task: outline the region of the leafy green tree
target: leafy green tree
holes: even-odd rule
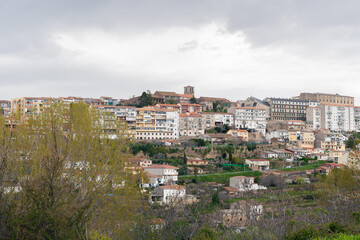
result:
[[[153,101],[151,92],[149,90],[147,91],[142,93],[142,94],[139,99],[139,107],[142,107],[149,106],[153,105]]]
[[[195,97],[193,97],[190,99],[190,103],[195,104],[197,104],[197,101]]]
[[[27,118],[13,130],[6,128],[4,119],[0,116],[0,147],[2,155],[0,166],[0,213],[1,217],[0,239],[86,239],[91,230],[100,230],[102,234],[105,227],[114,232],[121,228],[130,227],[133,223],[136,204],[130,206],[126,199],[131,198],[132,204],[141,198],[135,179],[125,169],[128,156],[127,150],[129,141],[126,137],[126,129],[123,123],[114,119],[109,122],[110,116],[94,111],[82,103],[75,103],[70,105],[58,103],[49,105],[41,115]],[[109,213],[118,212],[114,221]],[[111,139],[107,129],[113,129]],[[106,227],[104,219],[111,222]],[[121,196],[121,200],[110,195]]]

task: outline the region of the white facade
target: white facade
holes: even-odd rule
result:
[[[144,170],[149,173],[158,176],[163,176],[165,183],[170,184],[177,181],[178,179],[178,174],[177,169],[179,168],[169,165],[157,165],[153,164],[152,166],[148,167],[144,167]]]
[[[354,107],[354,116],[355,126],[355,130],[356,132],[360,132],[360,107]]]
[[[254,183],[254,178],[252,177],[237,176],[230,178],[230,187],[237,189],[239,191],[249,191],[254,190],[267,189],[266,187],[258,185],[259,184]]]
[[[245,129],[252,129],[265,135],[266,131],[266,110],[260,108],[244,107],[231,107],[233,108],[229,108],[228,112],[234,114],[234,118],[235,128],[240,129],[240,128]]]
[[[151,197],[151,202],[157,202],[161,204],[168,204],[175,203],[184,199],[186,195],[186,188],[178,185],[171,185],[167,186],[161,186],[157,188],[152,192]]]
[[[321,121],[321,109],[318,107],[309,107],[307,108],[306,117],[306,123],[312,125],[312,129],[315,130],[321,129],[322,128]]]
[[[231,127],[234,125],[234,118],[233,114],[229,113],[225,113],[209,112],[203,112],[202,114],[204,117],[205,127],[206,129],[210,129],[214,128],[218,126],[227,125]]]
[[[143,140],[141,139],[148,140],[173,139],[179,139],[179,112],[176,110],[153,108],[147,107],[149,108],[141,108],[136,110],[136,139]]]
[[[342,131],[355,131],[355,113],[354,108],[353,106],[333,105],[320,105],[321,113],[321,126],[326,129],[333,131],[341,132]]]
[[[199,136],[204,134],[205,130],[204,119],[202,115],[196,115],[180,114],[179,134],[181,136]]]

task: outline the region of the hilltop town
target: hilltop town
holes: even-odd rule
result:
[[[206,213],[207,224],[220,224],[227,228],[241,232],[249,226],[274,210],[280,204],[293,212],[302,207],[310,207],[315,210],[318,206],[310,187],[319,183],[319,176],[326,176],[338,169],[359,169],[358,150],[360,127],[360,107],[354,106],[354,97],[321,93],[300,93],[298,97],[284,98],[269,97],[262,100],[252,96],[246,99],[233,102],[225,98],[196,96],[194,86],[186,86],[183,93],[157,91],[153,93],[146,91],[139,96],[128,99],[117,99],[110,97],[91,98],[71,97],[52,98],[48,97],[22,97],[0,101],[1,112],[6,119],[7,128],[15,129],[29,118],[42,115],[51,104],[56,103],[72,104],[78,102],[85,103],[89,108],[108,115],[104,122],[121,121],[126,127],[126,136],[132,143],[129,149],[131,155],[127,161],[125,169],[135,176],[139,176],[138,187],[144,191],[150,204],[164,206],[194,205],[204,201],[217,208]],[[105,138],[117,140],[115,125],[108,124],[103,130]],[[158,216],[155,225],[161,229],[171,220]],[[296,200],[296,205],[289,204]]]

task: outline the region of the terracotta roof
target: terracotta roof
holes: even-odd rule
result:
[[[231,132],[229,131],[234,132],[249,132],[247,130],[235,129],[231,129],[227,132]]]
[[[192,98],[195,96],[188,94],[177,94],[178,96],[186,98]]]
[[[255,177],[241,176],[235,176],[231,178],[244,179],[253,178]]]
[[[165,189],[180,190],[186,189],[185,188],[185,187],[178,185],[167,185],[165,186],[161,186],[158,188]]]
[[[230,187],[224,187],[224,190],[228,192],[238,192],[238,190],[234,188]]]
[[[178,169],[177,167],[169,165],[164,164],[164,165],[153,164],[152,166],[146,167],[145,167],[146,169],[151,168],[168,169]]]
[[[180,117],[204,117],[202,115],[196,114],[180,114]]]
[[[230,102],[228,99],[224,98],[208,97],[201,97],[200,96],[199,101],[219,101]]]
[[[189,106],[194,106],[201,107],[201,105],[199,104],[183,103],[179,103],[179,105],[184,106],[182,105]]]
[[[261,110],[265,111],[266,110],[262,108],[250,107],[233,107],[236,109],[242,109],[257,110]]]
[[[247,159],[245,160],[254,161],[268,161],[270,160],[262,159]]]

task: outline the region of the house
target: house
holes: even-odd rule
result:
[[[188,166],[189,174],[195,174],[196,171],[197,173],[198,174],[202,174],[206,172],[201,168],[195,167],[189,167]]]
[[[341,168],[345,166],[343,164],[331,163],[326,163],[324,164],[323,164],[317,168],[315,170],[316,173],[324,174],[328,175],[331,171],[333,169],[338,168],[336,169]]]
[[[235,137],[241,137],[244,141],[248,141],[249,139],[249,135],[247,130],[236,129],[232,129],[230,130],[226,133]]]
[[[191,113],[195,113],[197,114],[202,112],[202,108],[200,104],[181,103],[178,104],[178,105],[180,108],[180,112],[181,114],[185,114],[190,112]]]
[[[258,185],[258,184],[254,182],[254,177],[239,176],[235,176],[230,178],[230,187],[235,189],[241,192],[245,191],[258,190],[263,189],[267,189],[266,187]]]
[[[147,188],[157,187],[165,185],[165,181],[164,176],[159,175],[155,175],[148,172],[146,172],[146,175],[148,180],[143,180],[142,185],[141,183],[140,187]]]
[[[148,159],[142,158],[129,158],[128,161],[130,165],[133,165],[143,167],[150,167],[152,165],[152,161]]]
[[[261,153],[261,157],[264,158],[277,158],[279,157],[277,153],[270,150],[268,151],[262,151]]]
[[[186,188],[182,186],[178,185],[169,185],[165,186],[160,186],[153,190],[151,194],[151,203],[168,204],[175,203],[184,200],[186,196]]]
[[[156,165],[154,164],[148,167],[144,167],[144,170],[147,172],[157,176],[161,176],[163,177],[166,184],[171,184],[177,181],[178,179],[178,171],[177,173],[178,168],[170,165]]]
[[[208,160],[196,159],[187,159],[187,165],[192,165],[201,166],[208,165]]]
[[[257,171],[269,170],[270,166],[270,161],[265,159],[246,159],[245,162],[245,164],[249,165],[249,166],[252,170]]]

